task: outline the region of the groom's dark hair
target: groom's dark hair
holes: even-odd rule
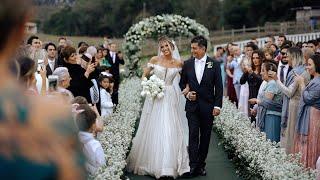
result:
[[[197,43],[199,47],[205,47],[205,50],[207,50],[207,40],[204,36],[200,35],[199,36],[195,36],[191,41],[191,43]]]

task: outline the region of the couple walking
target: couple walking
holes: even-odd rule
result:
[[[152,57],[145,71],[143,76],[148,76],[151,72],[165,81],[165,86],[164,97],[160,99],[156,99],[146,98],[143,108],[139,126],[136,135],[133,139],[133,145],[127,160],[127,170],[136,174],[143,175],[150,175],[157,178],[168,177],[175,178],[179,176],[190,177],[201,176],[206,176],[205,166],[205,162],[208,152],[214,117],[220,114],[220,110],[222,103],[223,90],[220,65],[206,54],[207,48],[207,40],[202,36],[196,36],[191,41],[191,48],[192,58],[183,62],[182,64],[177,47],[170,40],[165,37],[159,38],[159,49],[158,56]]]

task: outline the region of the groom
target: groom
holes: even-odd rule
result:
[[[180,88],[184,90],[188,83],[190,89],[188,93],[185,93],[187,100],[185,108],[188,121],[189,131],[189,144],[188,148],[190,161],[190,172],[184,175],[193,177],[198,175],[205,176],[206,174],[205,167],[206,163],[205,162],[208,152],[214,117],[219,115],[222,106],[223,88],[220,65],[206,54],[207,48],[207,40],[202,36],[196,36],[191,41],[191,50],[193,57],[190,59],[185,61],[183,67],[181,77]]]

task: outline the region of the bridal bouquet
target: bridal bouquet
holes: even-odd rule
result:
[[[141,93],[142,96],[148,96],[152,98],[158,97],[156,98],[160,99],[164,96],[164,92],[165,82],[161,79],[156,76],[157,75],[152,75],[149,79],[145,78],[144,77],[141,83],[143,89]]]

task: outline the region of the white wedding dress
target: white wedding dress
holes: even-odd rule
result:
[[[153,67],[153,73],[158,77],[164,80],[166,85],[164,92],[165,96],[161,99],[152,99],[147,97],[144,104],[138,129],[136,135],[133,139],[132,144],[133,142],[132,148],[127,160],[127,171],[140,175],[150,175],[159,178],[162,176],[170,176],[175,178],[190,170],[189,161],[186,142],[188,127],[181,111],[181,91],[178,87],[179,82],[177,79],[182,68],[167,68],[159,65],[151,64],[147,65]]]

